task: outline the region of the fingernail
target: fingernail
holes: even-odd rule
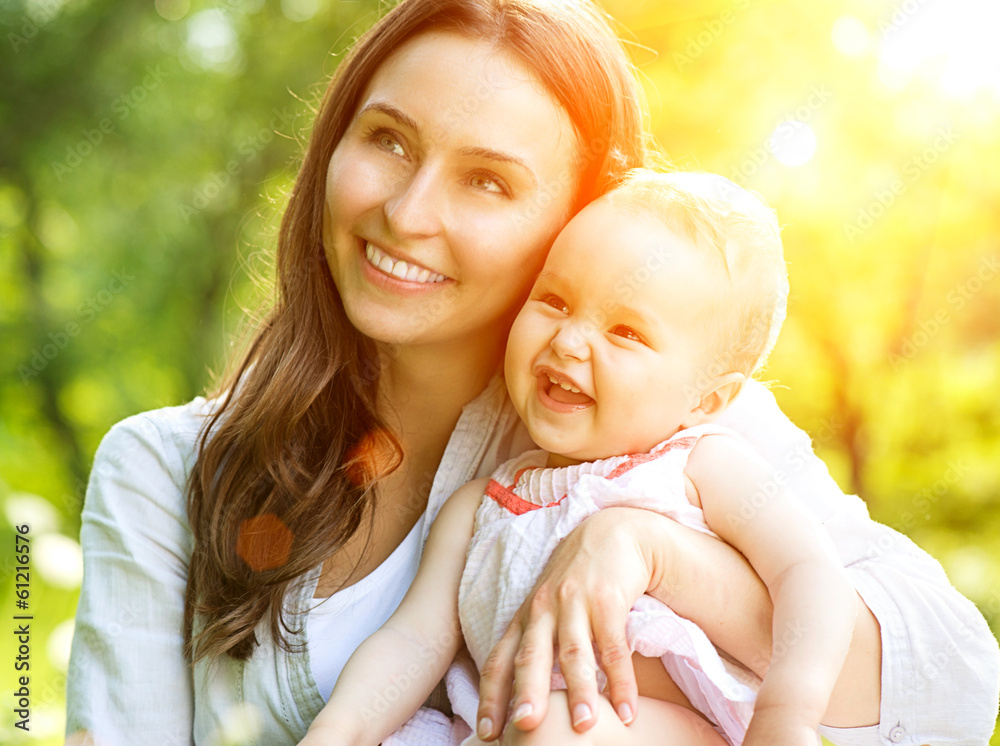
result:
[[[573,709],[572,714],[573,716],[571,725],[576,726],[590,719],[591,715],[591,709],[586,703],[579,703]]]
[[[488,717],[482,717],[478,723],[478,737],[482,739],[488,738],[492,733],[493,725],[492,720]]]
[[[521,704],[516,708],[512,717],[512,722],[516,723],[531,714],[533,710],[531,703],[526,702]]]
[[[630,723],[633,718],[633,714],[632,709],[629,704],[623,703],[618,708],[618,713],[621,721],[626,724]]]

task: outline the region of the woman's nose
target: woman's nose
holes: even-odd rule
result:
[[[384,212],[389,229],[394,237],[399,238],[424,237],[434,235],[441,230],[443,214],[445,186],[432,166],[423,164],[392,185],[391,193],[385,201]]]
[[[586,332],[585,324],[567,322],[563,324],[551,340],[551,347],[558,357],[565,359],[570,359],[583,362],[589,358],[589,345]]]

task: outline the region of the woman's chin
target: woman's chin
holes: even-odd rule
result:
[[[359,309],[354,311],[345,304],[345,308],[349,321],[364,336],[378,343],[398,347],[434,343],[434,339],[413,314],[391,313],[383,309]]]

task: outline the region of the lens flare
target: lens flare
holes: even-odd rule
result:
[[[244,521],[240,527],[237,540],[237,553],[250,568],[256,572],[261,572],[282,566],[287,563],[293,541],[293,534],[281,519],[270,512]]]
[[[385,428],[378,428],[367,433],[352,447],[348,450],[345,460],[345,470],[348,481],[357,486],[367,486],[390,473],[399,465],[400,455],[393,436]]]

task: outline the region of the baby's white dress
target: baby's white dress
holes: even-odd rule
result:
[[[714,536],[702,514],[686,497],[684,470],[691,451],[702,435],[728,431],[709,425],[683,430],[645,454],[617,457],[560,468],[545,468],[547,453],[531,450],[501,465],[493,475],[477,513],[459,593],[459,613],[464,638],[476,668],[457,662],[445,677],[453,709],[468,725],[475,723],[479,669],[538,579],[556,546],[587,517],[606,507],[627,506],[655,511],[689,527]],[[626,631],[631,648],[645,657],[659,657],[670,675],[695,707],[711,721],[730,744],[740,745],[751,717],[760,681],[753,673],[718,652],[699,626],[673,613],[666,605],[649,596],[642,596],[629,613]],[[434,737],[435,726],[416,717],[385,744],[458,743],[473,729],[456,728],[449,737]],[[553,689],[566,688],[556,665],[552,682]],[[604,687],[603,674],[599,673],[599,687]]]

